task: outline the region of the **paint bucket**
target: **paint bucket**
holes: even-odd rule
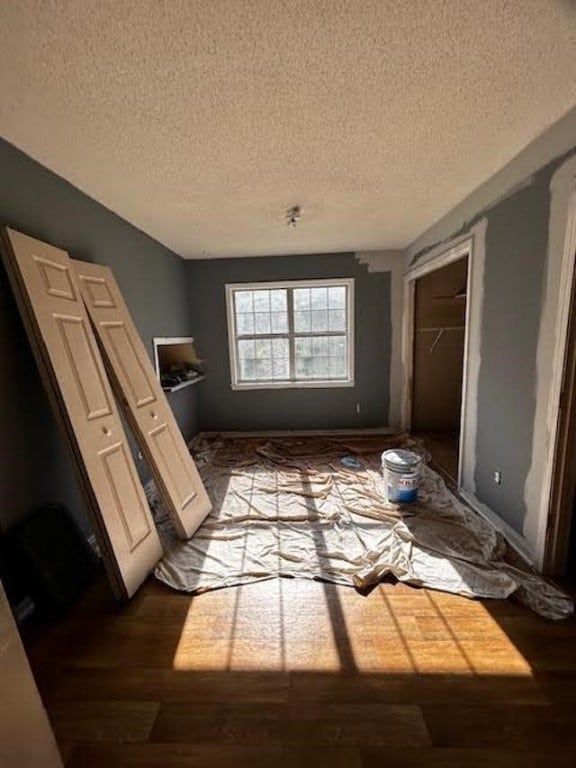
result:
[[[381,457],[383,475],[387,501],[392,503],[405,504],[414,503],[417,499],[418,489],[420,477],[421,459],[418,455],[410,451],[399,449],[384,451]]]

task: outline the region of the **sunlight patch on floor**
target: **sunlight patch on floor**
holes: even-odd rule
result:
[[[274,579],[237,588],[226,589],[192,598],[173,659],[173,668],[178,670],[287,671],[393,674],[445,674],[475,676],[490,675],[531,677],[530,666],[483,604],[452,595],[403,587],[378,586],[367,598],[350,589],[303,580]]]

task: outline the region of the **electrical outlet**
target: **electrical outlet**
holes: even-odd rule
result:
[[[500,485],[502,481],[502,474],[500,470],[495,470],[493,475],[495,484]]]
[[[357,403],[356,406],[356,413],[359,414],[360,414],[361,410],[360,403]]]

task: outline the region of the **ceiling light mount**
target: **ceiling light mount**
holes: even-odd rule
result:
[[[300,206],[297,205],[290,208],[286,211],[286,222],[287,226],[295,228],[301,217],[302,213]]]

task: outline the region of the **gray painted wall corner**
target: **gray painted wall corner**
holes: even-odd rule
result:
[[[382,251],[369,251],[357,252],[355,256],[359,263],[366,266],[370,273],[388,272],[390,276],[390,313],[391,321],[389,400],[388,425],[393,431],[400,431],[402,427],[403,367],[402,348],[404,285],[405,252],[400,250],[386,250]]]
[[[515,157],[504,167],[466,197],[413,242],[406,250],[407,267],[426,257],[427,253],[436,245],[454,238],[460,232],[465,232],[482,216],[482,212],[496,205],[502,200],[532,181],[532,176],[551,163],[558,164],[564,156],[572,151],[575,145],[576,129],[576,107],[545,131]]]
[[[11,227],[67,250],[72,257],[112,266],[140,333],[152,356],[152,337],[192,335],[193,329],[189,312],[187,273],[182,259],[4,141],[0,139],[0,165],[2,172],[0,191],[0,225]],[[0,511],[0,527],[9,525],[32,509],[46,502],[60,502],[68,505],[86,531],[88,527],[83,505],[67,451],[54,422],[3,267],[0,271],[0,338],[5,352],[0,388],[0,443],[2,454],[0,473],[0,496],[8,501]],[[197,431],[196,394],[192,387],[170,396],[181,429],[187,436]],[[141,475],[146,478],[149,472],[142,461],[137,463]],[[135,441],[131,439],[132,450],[136,454]]]
[[[474,463],[475,499],[485,508],[498,514],[507,525],[521,537],[532,554],[537,550],[542,523],[536,519],[547,512],[539,506],[540,496],[535,492],[527,493],[527,480],[543,450],[534,444],[535,436],[546,431],[540,423],[544,417],[537,409],[537,392],[549,386],[552,376],[551,365],[538,369],[537,363],[545,301],[555,303],[558,299],[547,292],[548,259],[560,259],[560,254],[549,251],[550,187],[552,176],[574,158],[576,131],[567,130],[567,126],[576,127],[575,111],[531,148],[453,211],[408,249],[407,264],[423,263],[466,238],[481,220],[486,222],[479,359],[476,440]],[[502,485],[495,484],[493,474],[497,468],[502,472]],[[520,179],[518,169],[529,169],[529,176]],[[542,155],[547,160],[540,168],[535,164]],[[559,154],[550,158],[550,147],[558,148]]]

